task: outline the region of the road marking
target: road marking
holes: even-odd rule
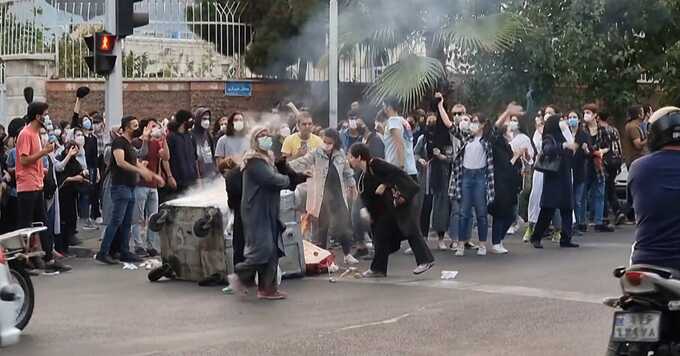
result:
[[[341,328],[336,331],[344,331],[357,329],[375,326],[379,326],[384,325],[396,323],[405,318],[410,316],[412,314],[408,313],[389,319],[380,321],[361,324],[353,325]]]
[[[513,296],[530,297],[595,304],[601,304],[604,299],[613,295],[605,295],[591,294],[579,292],[537,288],[521,286],[487,284],[444,280],[408,279],[352,279],[348,278],[346,279],[338,279],[338,283],[379,284],[412,287],[420,287],[446,289],[461,290]],[[323,277],[308,277],[308,279],[325,280]]]

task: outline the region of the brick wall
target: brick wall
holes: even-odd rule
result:
[[[320,123],[327,123],[328,97],[327,83],[316,83],[293,81],[253,81],[253,95],[249,97],[225,97],[224,92],[224,82],[200,82],[180,81],[134,82],[124,82],[124,115],[133,114],[138,117],[152,117],[161,118],[170,116],[180,109],[192,110],[200,106],[210,107],[214,117],[228,115],[234,111],[255,112],[269,112],[275,103],[284,100],[291,100],[305,103],[315,114],[315,119]],[[100,81],[59,81],[47,81],[47,99],[50,106],[50,118],[61,120],[69,120],[72,115],[76,89],[81,86],[88,86],[92,92],[81,102],[81,110],[85,112],[96,111],[104,112],[104,83]],[[347,111],[351,102],[360,99],[363,85],[346,83],[340,89],[339,111],[341,115]]]

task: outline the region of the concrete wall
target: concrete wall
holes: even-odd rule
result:
[[[278,102],[291,100],[297,102],[302,102],[309,106],[319,124],[327,124],[327,82],[277,81],[252,81],[253,93],[251,97],[228,97],[224,95],[225,82],[201,81],[132,81],[124,83],[124,114],[137,116],[141,118],[148,117],[162,118],[169,117],[179,109],[192,110],[200,106],[210,107],[214,117],[228,115],[235,111],[270,112],[272,107]],[[82,101],[81,110],[85,112],[96,111],[104,112],[104,83],[100,81],[46,81],[47,101],[50,105],[49,112],[52,119],[69,120],[72,115],[76,89],[81,86],[88,86],[91,90],[91,94]],[[360,99],[364,86],[346,83],[341,86],[340,95],[340,115],[348,110],[351,101]]]
[[[26,109],[27,105],[23,95],[24,88],[28,87],[32,87],[34,91],[34,101],[45,101],[47,97],[46,86],[46,81],[50,74],[54,61],[54,55],[14,55],[10,56],[3,56],[2,59],[5,64],[5,99],[6,107],[4,108],[5,114],[0,120],[3,125],[7,125],[12,118],[17,117],[23,117],[26,113]]]

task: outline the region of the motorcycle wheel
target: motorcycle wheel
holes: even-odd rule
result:
[[[35,301],[35,294],[33,285],[30,276],[22,266],[12,265],[10,268],[12,282],[17,284],[21,287],[23,294],[23,301],[18,313],[15,326],[22,331],[26,327],[32,317]]]

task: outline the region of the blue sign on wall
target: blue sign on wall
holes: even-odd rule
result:
[[[225,96],[238,97],[252,97],[252,83],[248,82],[225,82]]]

